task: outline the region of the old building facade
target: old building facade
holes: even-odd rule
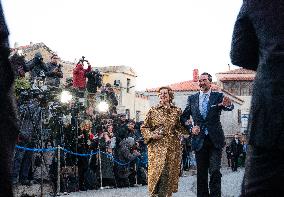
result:
[[[103,75],[103,84],[110,83],[114,89],[116,93],[118,101],[118,113],[126,113],[129,118],[137,120],[135,121],[140,121],[144,120],[146,114],[150,107],[148,97],[135,91],[136,81],[137,76],[134,70],[130,67],[125,66],[117,66],[97,67]]]
[[[217,84],[224,90],[236,96],[242,100],[244,101],[240,109],[238,109],[238,121],[241,122],[241,128],[240,132],[246,134],[247,132],[248,117],[249,117],[251,98],[252,97],[253,81],[254,81],[256,72],[251,70],[249,70],[242,68],[238,68],[240,69],[230,70],[225,72],[221,72],[216,74],[217,80]]]

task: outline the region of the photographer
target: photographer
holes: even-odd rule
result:
[[[59,57],[55,54],[51,56],[51,61],[47,64],[47,68],[46,77],[47,75],[46,81],[46,85],[55,86],[55,87],[59,87],[60,83],[60,78],[63,78],[63,72],[61,71],[62,65],[58,63]]]
[[[118,160],[121,162],[126,164],[126,163],[134,161],[135,159],[141,155],[138,151],[137,148],[136,142],[135,142],[134,138],[133,138],[130,137],[126,138],[119,143],[118,151]],[[121,165],[115,164],[115,170],[117,178],[117,181],[118,187],[126,187],[130,186],[130,182],[129,177],[132,173],[130,165]]]
[[[91,67],[90,63],[86,60],[84,59],[85,57],[83,56],[81,60],[78,62],[76,66],[73,70],[73,87],[77,89],[84,90],[85,90],[86,84],[86,73],[91,71]],[[84,64],[85,61],[88,65],[88,68],[86,69],[85,70],[83,66]]]
[[[80,127],[78,139],[78,152],[81,153],[88,153],[95,148],[94,142],[95,138],[94,134],[90,131],[92,131],[92,125],[91,121],[87,120],[84,120],[80,125]],[[88,181],[86,178],[86,174],[89,167],[94,171],[95,171],[96,166],[95,166],[93,161],[96,157],[91,158],[91,160],[89,163],[89,158],[85,157],[78,157],[78,166],[79,186],[79,190],[84,191],[91,188],[88,188]]]
[[[20,128],[20,132],[17,143],[18,145],[31,148],[35,148],[35,144],[38,140],[40,136],[37,136],[37,132],[40,114],[40,110],[39,103],[35,100],[31,98],[31,94],[25,91],[20,94],[19,114],[20,124],[19,122]],[[29,173],[30,169],[32,165],[33,156],[33,152],[19,149],[16,149],[12,174],[13,184],[20,182],[25,185],[29,185],[30,183],[29,178],[30,180]]]
[[[102,85],[102,76],[98,69],[93,70],[89,72],[86,73],[86,77],[88,78],[87,85],[87,89],[89,93],[95,93],[97,92],[97,88],[100,88]]]
[[[147,146],[144,142],[144,140],[143,136],[141,132],[141,125],[145,122],[141,121],[140,122],[136,122],[135,125],[134,130],[135,128],[135,140],[139,145],[139,147],[141,154],[145,154],[146,156],[147,152]]]
[[[128,137],[128,120],[126,118],[126,114],[120,114],[119,117],[119,119],[115,120],[114,127],[114,131],[116,132],[114,132],[116,139],[116,146],[118,146],[121,141],[125,138]]]
[[[24,56],[19,54],[18,51],[16,53],[12,55],[9,59],[12,67],[13,67],[15,73],[15,77],[18,78],[24,78],[25,76],[25,72],[28,70],[25,70],[25,60]]]
[[[108,154],[102,154],[100,155],[101,163],[101,168],[96,172],[101,173],[102,179],[102,185],[108,187],[112,187],[116,186],[115,177],[113,169],[113,159],[109,156],[113,155],[113,151],[115,140],[113,137],[112,129],[113,129],[111,124],[109,121],[105,121],[105,123],[103,123],[103,127],[101,132],[98,133],[97,145],[98,149]]]
[[[37,52],[34,56],[34,58],[25,65],[24,70],[30,72],[30,80],[33,81],[35,81],[33,80],[40,77],[44,78],[46,76],[46,72],[48,71],[46,66],[44,62],[43,63],[43,58],[40,52]]]

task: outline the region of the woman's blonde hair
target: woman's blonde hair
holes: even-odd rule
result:
[[[169,97],[170,101],[168,102],[173,103],[174,97],[174,92],[173,91],[170,87],[166,86],[162,86],[164,87],[160,87],[158,90],[159,94],[162,89],[167,89],[169,94]]]

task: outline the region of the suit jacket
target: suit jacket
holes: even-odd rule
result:
[[[232,156],[239,157],[239,155],[243,153],[243,146],[240,141],[237,143],[236,142],[234,138],[231,142],[230,147],[231,150],[230,151],[232,155]]]
[[[279,149],[284,150],[284,87],[284,4],[284,0],[275,0],[271,1],[263,0],[244,0],[243,4],[235,24],[232,42],[231,55],[232,64],[257,71],[254,85],[249,125],[248,129],[249,133],[249,143],[257,147],[273,149]]]
[[[188,104],[180,118],[183,125],[190,130],[191,125],[186,127],[185,123],[191,115],[195,125],[200,126],[201,130],[199,134],[192,136],[192,149],[197,151],[202,148],[205,136],[205,128],[207,128],[209,136],[215,148],[223,148],[225,139],[220,120],[221,111],[224,110],[229,111],[233,110],[234,106],[232,104],[230,107],[216,106],[222,102],[224,95],[221,93],[212,91],[209,98],[208,108],[208,112],[206,117],[204,120],[201,114],[199,108],[199,93],[197,93],[188,97]]]

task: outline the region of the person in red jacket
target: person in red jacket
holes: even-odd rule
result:
[[[86,77],[85,75],[86,73],[91,71],[91,66],[89,62],[85,60],[80,60],[77,64],[75,68],[73,70],[73,87],[75,88],[82,89],[80,90],[85,89],[86,85]],[[84,61],[87,62],[88,66],[88,68],[86,69],[83,68],[83,63]]]

